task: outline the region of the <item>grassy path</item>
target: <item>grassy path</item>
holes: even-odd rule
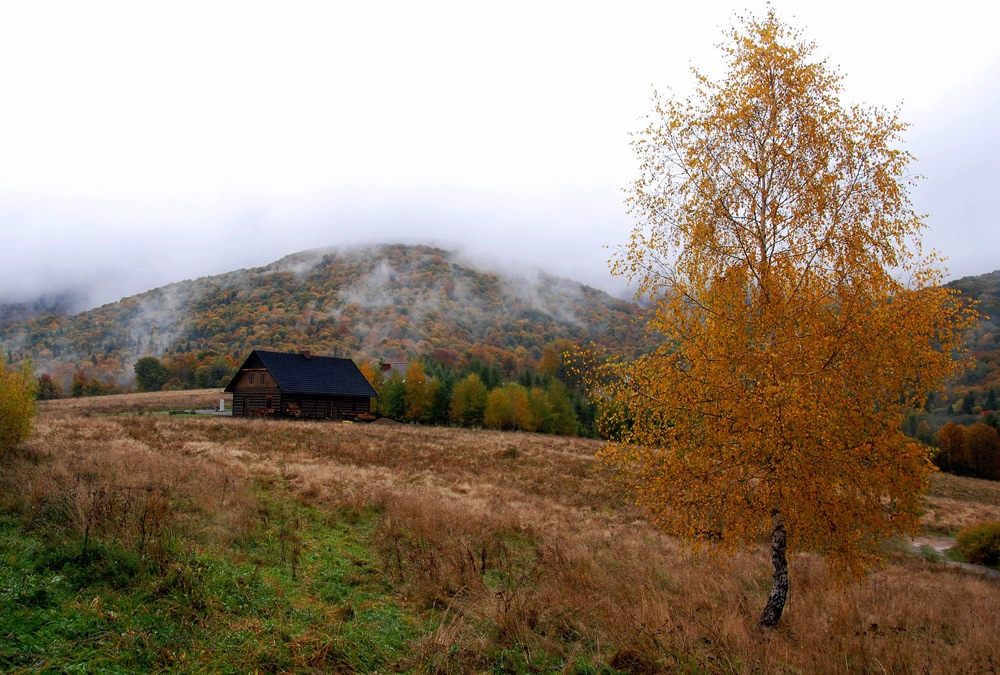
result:
[[[85,552],[79,538],[60,538],[56,530],[25,531],[24,524],[8,514],[0,523],[0,668],[5,672],[306,672],[404,670],[410,658],[410,646],[421,629],[422,620],[398,605],[391,586],[384,582],[368,546],[374,519],[373,513],[324,513],[263,494],[260,504],[269,514],[255,535],[230,551],[176,549],[153,557],[115,546],[112,542],[90,542]]]

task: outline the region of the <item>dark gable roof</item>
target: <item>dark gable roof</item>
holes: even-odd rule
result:
[[[352,360],[345,358],[314,356],[307,358],[299,353],[285,353],[254,350],[243,363],[240,370],[247,366],[256,356],[274,379],[278,387],[285,393],[378,397],[376,392]],[[225,388],[230,392],[239,374]]]

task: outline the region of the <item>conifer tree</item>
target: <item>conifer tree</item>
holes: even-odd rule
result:
[[[379,400],[379,408],[381,415],[397,421],[406,421],[406,385],[398,371],[394,370],[388,379],[383,382]]]
[[[964,396],[962,402],[962,412],[967,415],[970,415],[974,413],[975,401],[975,396],[974,392],[970,390]]]
[[[996,411],[998,406],[997,395],[995,389],[990,389],[987,396],[985,404],[984,409],[990,411]]]

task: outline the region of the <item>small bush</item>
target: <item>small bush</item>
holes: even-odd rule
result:
[[[31,431],[31,421],[35,414],[35,388],[36,380],[27,363],[19,370],[10,370],[4,362],[0,359],[0,455],[11,451],[27,438]]]
[[[967,561],[971,563],[995,567],[1000,567],[1000,521],[994,521],[968,527],[958,533],[957,538],[958,547]]]

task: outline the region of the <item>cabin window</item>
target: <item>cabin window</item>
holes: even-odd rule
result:
[[[260,383],[262,383],[263,384],[267,382],[267,376],[265,373],[261,373],[263,374],[260,374]]]
[[[254,384],[255,380],[255,375],[251,373],[251,374],[248,375],[248,383],[250,384]]]

